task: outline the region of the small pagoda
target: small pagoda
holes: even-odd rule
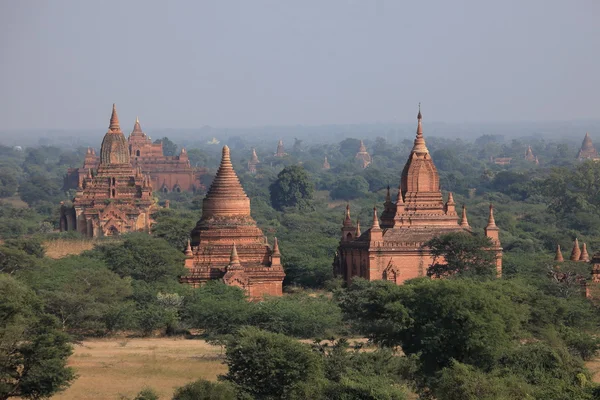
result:
[[[252,148],[252,154],[251,158],[248,162],[248,171],[252,174],[256,174],[257,172],[257,167],[260,162],[256,153],[256,152],[255,148]]]
[[[141,169],[133,166],[130,159],[127,141],[120,127],[115,104],[113,106],[109,128],[102,142],[98,167],[93,174],[91,168],[87,170],[87,174],[84,178],[80,179],[76,194],[71,206],[62,205],[60,212],[60,231],[69,231],[73,230],[90,237],[112,236],[127,232],[134,232],[138,231],[149,232],[152,222],[151,214],[157,209],[152,193],[152,187],[150,177],[142,173]],[[97,156],[89,149],[86,158],[86,162]]]
[[[324,158],[324,162],[322,168],[323,170],[327,170],[331,169],[331,166],[329,162],[328,163],[328,159],[326,155]]]
[[[341,230],[341,239],[333,265],[335,275],[342,277],[348,284],[355,277],[371,280],[386,280],[399,284],[409,279],[425,276],[433,261],[432,251],[423,245],[433,237],[452,232],[470,232],[471,228],[467,219],[466,207],[462,206],[462,212],[459,218],[452,193],[444,200],[440,187],[439,176],[424,139],[422,127],[422,115],[419,108],[417,133],[412,150],[402,172],[398,191],[393,202],[389,186],[381,217],[381,222],[375,207],[371,227],[362,233],[357,221],[356,227],[352,221],[348,204]],[[484,232],[494,245],[488,250],[495,254],[497,275],[501,275],[502,263],[502,251],[499,238],[499,229],[495,222],[492,204],[490,205],[488,222]]]
[[[250,200],[243,189],[231,163],[229,147],[225,146],[222,151],[221,163],[213,182],[203,202],[202,216],[191,233],[191,239],[185,252],[187,258],[185,263],[188,273],[180,278],[181,282],[197,287],[210,280],[219,279],[230,285],[238,286],[244,290],[251,299],[259,299],[266,295],[282,296],[282,283],[285,276],[281,263],[281,257],[276,237],[271,249],[266,237],[251,216],[250,207]]]
[[[274,156],[280,158],[287,156],[287,154],[285,151],[284,144],[283,146],[283,141],[280,139],[278,142],[276,153],[275,152]]]
[[[590,135],[587,132],[582,142],[582,144],[577,156],[578,160],[593,160],[595,161],[600,160],[600,158],[596,149],[592,142]]]
[[[370,155],[367,151],[365,146],[362,140],[361,139],[359,149],[355,156],[355,160],[359,160],[360,164],[363,169],[367,168],[371,163],[372,159]]]

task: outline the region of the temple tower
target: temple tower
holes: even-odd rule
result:
[[[153,221],[151,215],[157,208],[152,196],[152,187],[149,177],[131,164],[127,140],[121,130],[115,104],[114,103],[108,130],[102,142],[98,166],[96,173],[92,175],[92,170],[88,169],[86,176],[81,182],[71,206],[61,206],[60,230],[75,230],[89,237],[110,236],[128,232],[143,231],[148,232]]]
[[[467,220],[466,209],[463,205],[460,223],[453,194],[449,193],[445,203],[440,189],[439,176],[423,137],[422,116],[419,106],[416,136],[412,150],[402,172],[397,193],[393,196],[388,186],[380,221],[375,207],[371,227],[363,233],[351,222],[349,205],[341,228],[341,238],[334,262],[334,273],[349,283],[354,276],[370,280],[384,279],[400,284],[406,280],[426,275],[427,270],[434,260],[431,251],[423,245],[434,237],[452,232],[463,232],[471,235],[471,228]],[[495,223],[492,207],[485,231],[486,235],[492,239],[493,246],[488,250],[496,254],[497,275],[501,275],[502,261],[502,248],[500,247],[499,230]]]
[[[276,157],[280,157],[278,158],[284,157],[288,154],[286,152],[285,154],[285,149],[283,143],[284,142],[280,139],[278,142],[276,153],[273,155]]]
[[[248,163],[248,171],[252,174],[256,174],[257,170],[257,167],[260,162],[256,153],[256,152],[255,148],[252,148],[252,153],[251,158]]]
[[[228,284],[234,284],[243,288],[252,299],[258,299],[266,295],[282,295],[282,282],[285,276],[280,260],[279,248],[276,241],[272,250],[263,233],[250,214],[250,201],[243,189],[231,163],[229,147],[225,146],[222,151],[221,163],[211,186],[203,201],[202,216],[191,233],[191,255],[186,259],[185,266],[189,273],[185,276],[181,277],[181,281],[197,287],[212,279],[221,279]],[[234,252],[239,261],[239,266],[233,263],[232,255]],[[235,270],[235,279],[228,273]]]
[[[329,161],[328,163],[328,159],[326,155],[324,158],[324,162],[322,168],[324,170],[329,170],[331,167]]]
[[[600,159],[600,158],[596,149],[592,142],[590,135],[586,133],[579,151],[577,157],[580,160],[585,160],[587,159],[596,160]]]
[[[533,153],[530,145],[528,147],[525,154],[524,159],[530,162],[536,162],[537,158]]]
[[[370,155],[367,151],[365,146],[362,140],[361,139],[360,144],[358,151],[355,156],[355,159],[360,161],[361,167],[364,169],[368,167],[371,163],[372,159]]]

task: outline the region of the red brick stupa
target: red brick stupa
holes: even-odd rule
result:
[[[276,238],[272,250],[263,234],[250,214],[250,200],[245,193],[231,164],[229,147],[223,147],[221,163],[213,182],[203,202],[202,216],[191,233],[191,241],[186,250],[187,259],[185,265],[189,273],[180,280],[197,287],[212,279],[222,279],[226,284],[238,286],[245,290],[251,299],[260,299],[265,295],[282,296],[282,282],[285,276],[281,263],[278,244]]]
[[[283,143],[284,142],[280,139],[278,142],[276,153],[273,156],[281,158],[286,156],[287,154],[286,152],[285,154],[285,149]]]
[[[433,260],[430,250],[423,245],[433,237],[452,232],[471,232],[464,206],[460,222],[452,193],[449,193],[445,203],[441,192],[438,173],[425,143],[421,122],[422,116],[419,109],[417,133],[412,151],[402,172],[400,186],[394,203],[389,188],[380,221],[375,208],[371,228],[362,233],[352,222],[348,205],[342,229],[342,236],[334,263],[334,272],[349,283],[354,276],[370,280],[384,279],[400,284],[406,280],[425,275]],[[496,225],[491,204],[485,234],[495,243],[490,251],[496,252],[496,262],[497,274],[501,275],[502,259],[502,250],[499,239],[499,229]]]
[[[256,174],[257,172],[257,167],[260,162],[256,153],[256,151],[253,147],[252,151],[252,155],[251,158],[248,162],[248,171],[252,174]]]
[[[61,231],[75,230],[89,237],[95,237],[116,235],[127,232],[143,231],[148,232],[152,221],[151,215],[157,208],[152,196],[152,187],[149,176],[143,174],[141,170],[132,166],[130,159],[127,141],[120,127],[114,103],[109,128],[102,142],[97,172],[92,175],[92,169],[88,169],[87,175],[81,180],[72,206],[61,206],[60,227]],[[89,149],[85,159],[94,154]]]
[[[577,158],[580,160],[584,160],[588,159],[595,160],[599,160],[600,158],[596,149],[592,142],[591,138],[587,132],[583,140],[582,145],[578,153]]]
[[[372,159],[370,155],[367,151],[365,146],[362,140],[361,139],[359,149],[356,155],[355,154],[355,159],[360,161],[360,164],[363,169],[367,168],[371,163]]]

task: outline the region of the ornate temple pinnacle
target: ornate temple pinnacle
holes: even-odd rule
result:
[[[463,203],[462,210],[462,214],[460,224],[461,227],[468,228],[470,227],[467,218],[467,212],[466,207]]]
[[[118,117],[115,103],[113,103],[111,116],[109,128],[110,131],[120,131],[120,125]]]
[[[377,230],[381,229],[380,226],[377,213],[377,207],[374,207],[373,210],[373,221],[372,225],[371,230]]]
[[[554,260],[558,262],[563,262],[564,260],[564,258],[562,254],[561,248],[559,244],[557,244],[556,254]]]
[[[489,214],[487,228],[496,228],[496,225],[494,215],[494,210],[493,205],[494,204],[490,203],[489,208]]]
[[[419,105],[419,112],[417,117],[418,121],[418,125],[417,128],[416,137],[414,141],[414,145],[411,153],[424,154],[428,154],[429,152],[426,145],[423,135],[422,122],[422,116],[420,108],[420,102]]]

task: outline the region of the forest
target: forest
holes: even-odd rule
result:
[[[504,254],[502,278],[490,274],[486,258],[476,252],[481,242],[458,237],[435,239],[429,244],[444,256],[466,251],[466,257],[447,257],[450,276],[443,279],[417,278],[399,286],[383,281],[370,282],[358,279],[346,286],[332,272],[346,204],[365,229],[369,227],[373,208],[382,206],[388,189],[396,190],[413,141],[378,138],[365,141],[373,163],[363,170],[354,158],[361,140],[350,137],[336,143],[312,145],[296,139],[283,158],[273,157],[275,142],[256,146],[239,136],[228,139],[235,169],[251,201],[252,215],[267,237],[278,237],[285,271],[284,296],[249,303],[241,290],[215,281],[195,290],[177,282],[183,271],[183,252],[192,228],[201,215],[203,193],[155,193],[158,203],[171,205],[156,212],[152,235],[138,233],[96,240],[92,249],[57,259],[48,254],[48,243],[83,240],[74,232],[57,233],[60,203],[70,201],[74,193],[62,189],[67,168],[81,166],[86,149],[43,146],[20,149],[0,145],[0,321],[0,400],[14,397],[36,399],[48,397],[66,388],[78,377],[66,363],[75,343],[85,338],[119,335],[199,337],[224,347],[228,372],[215,383],[200,379],[178,389],[172,399],[410,399],[417,395],[422,399],[600,399],[600,389],[584,363],[596,358],[600,343],[597,333],[600,322],[599,304],[582,295],[581,280],[589,279],[592,267],[588,263],[565,261],[558,270],[553,260],[559,244],[567,261],[574,239],[586,244],[590,255],[600,250],[600,163],[576,160],[577,147],[540,137],[507,140],[500,135],[482,135],[473,141],[426,136],[428,148],[439,173],[444,196],[451,191],[458,206],[465,205],[473,232],[481,238],[487,220],[489,203],[493,203]],[[218,164],[220,147],[186,148],[192,165],[207,166],[213,175]],[[260,159],[256,175],[247,172],[252,146]],[[138,400],[158,398],[149,387],[137,395]],[[495,165],[493,157],[512,157],[509,165]],[[524,159],[529,145],[540,164]],[[350,345],[349,338],[368,338],[364,345]],[[167,146],[174,155],[178,145],[164,137]],[[332,168],[322,168],[326,156]]]

